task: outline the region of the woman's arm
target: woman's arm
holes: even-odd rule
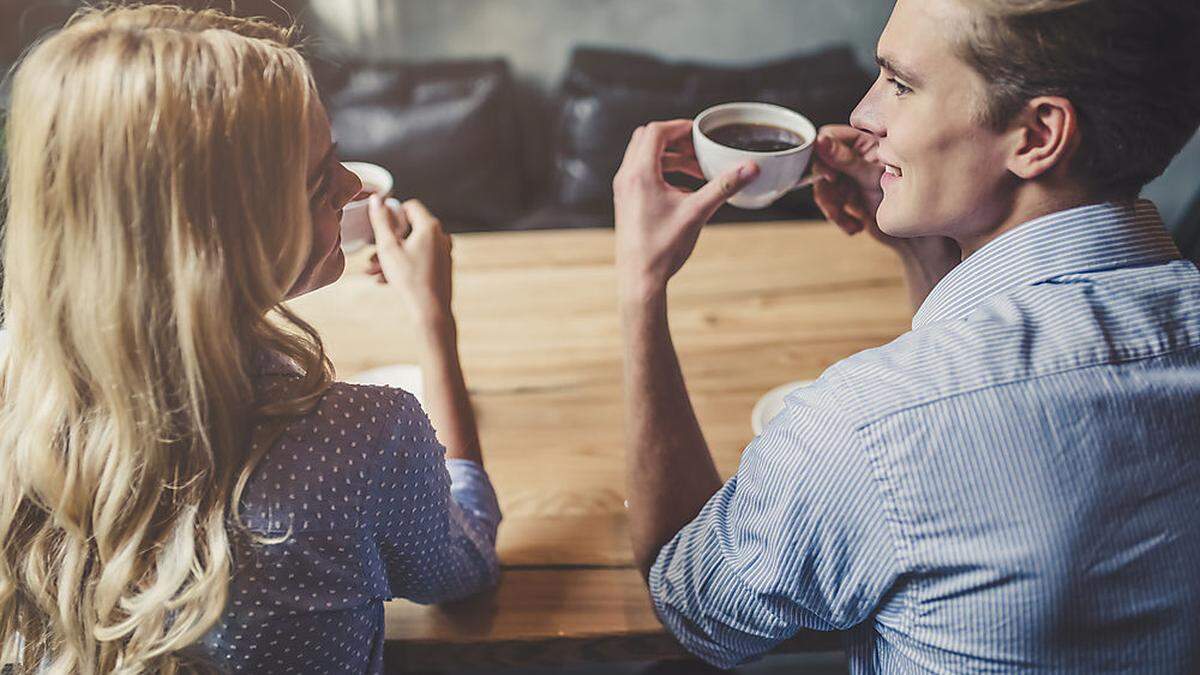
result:
[[[456,321],[451,308],[452,290],[452,242],[437,219],[419,201],[411,200],[402,204],[383,202],[373,195],[369,211],[378,248],[368,272],[379,275],[400,292],[417,324],[421,350],[420,363],[422,371],[426,408],[448,459],[462,459],[482,464],[482,456],[477,428],[458,354]]]

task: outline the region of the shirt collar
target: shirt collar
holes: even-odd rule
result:
[[[963,319],[983,301],[1019,286],[1030,285],[1067,274],[1152,264],[1182,258],[1155,206],[1146,199],[1135,202],[1092,204],[1044,216],[1025,223],[999,236],[959,264],[934,287],[913,318],[913,330],[937,321]]]

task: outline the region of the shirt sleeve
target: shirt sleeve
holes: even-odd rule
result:
[[[706,504],[696,518],[661,549],[648,579],[656,614],[687,650],[715,666],[730,667],[761,655],[802,630],[845,630],[865,620],[875,611],[899,574],[894,543],[884,519],[884,508],[867,459],[849,424],[838,415],[816,410],[792,396],[786,407],[745,450],[737,473]]]
[[[501,516],[496,496],[487,474],[479,464],[468,460],[448,459],[426,416],[416,401],[408,394],[400,407],[400,416],[381,439],[385,444],[378,483],[380,507],[375,527],[375,535],[393,596],[424,604],[456,600],[496,585],[500,575],[495,548],[496,535]]]

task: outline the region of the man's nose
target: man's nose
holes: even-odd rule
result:
[[[886,135],[886,129],[880,112],[881,108],[878,98],[878,80],[853,110],[850,117],[850,124],[861,131],[869,133],[877,137],[882,137]]]

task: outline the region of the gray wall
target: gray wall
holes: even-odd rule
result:
[[[573,45],[584,44],[629,48],[653,52],[666,57],[729,63],[752,62],[833,44],[850,43],[867,69],[872,69],[875,42],[890,13],[893,0],[312,0],[322,51],[387,58],[422,59],[501,55],[507,57],[518,77],[547,89],[558,82]],[[1171,224],[1200,186],[1200,139],[1198,135],[1163,177],[1147,188],[1146,195],[1156,201]]]
[[[874,44],[891,10],[891,0],[603,0],[313,0],[314,8],[330,48],[366,49],[381,56],[421,59],[425,58],[505,55],[519,75],[549,87],[559,79],[573,45],[586,44],[652,51],[666,57],[731,63],[752,62],[831,44],[850,42],[866,65],[873,63]]]

